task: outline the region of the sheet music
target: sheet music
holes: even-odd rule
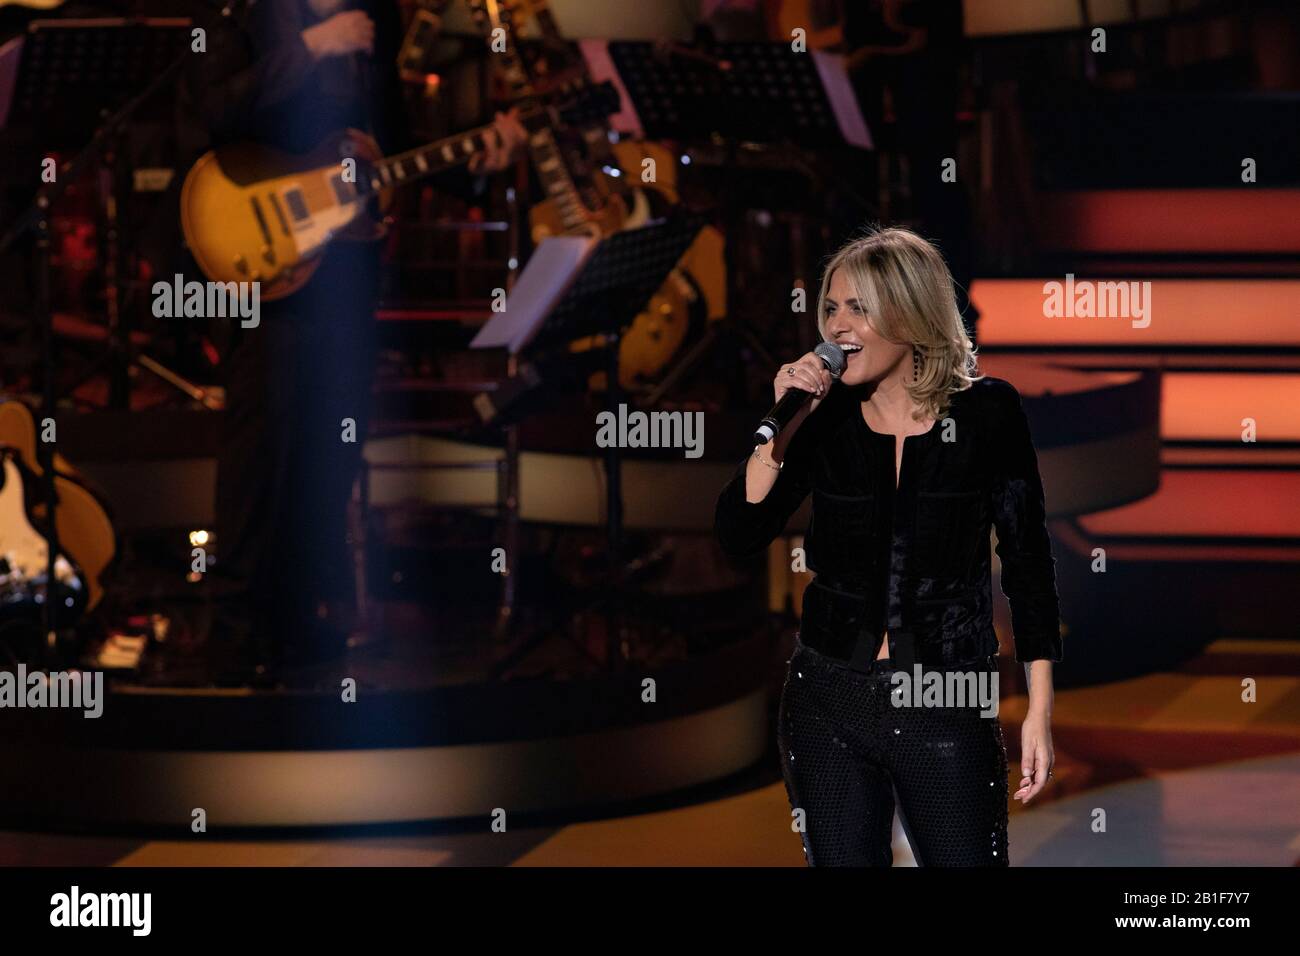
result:
[[[874,149],[873,142],[859,106],[847,71],[845,58],[841,55],[818,50],[810,52],[833,111],[841,134],[847,143],[863,149]]]
[[[470,344],[471,348],[505,347],[513,354],[520,352],[537,334],[550,312],[560,301],[599,241],[587,236],[546,237],[538,245],[506,301],[505,311],[494,315],[480,330]]]

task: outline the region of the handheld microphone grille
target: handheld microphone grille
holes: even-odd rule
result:
[[[845,369],[847,362],[843,350],[833,343],[824,341],[815,347],[814,354],[820,358],[834,379],[839,379]]]

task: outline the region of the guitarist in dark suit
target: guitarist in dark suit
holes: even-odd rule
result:
[[[210,575],[216,601],[213,627],[201,653],[187,661],[159,660],[155,678],[168,682],[267,683],[284,664],[307,663],[343,652],[349,623],[341,611],[353,603],[351,560],[345,545],[346,512],[366,433],[375,356],[374,310],[379,290],[380,244],[334,242],[313,279],[300,292],[263,306],[259,325],[245,329],[232,321],[224,351],[227,402],[217,478],[215,559]],[[252,141],[294,152],[306,152],[332,131],[349,126],[372,133],[386,153],[403,149],[400,82],[395,61],[402,33],[395,3],[330,0],[255,0],[234,4],[228,16],[219,4],[196,2],[189,14],[206,30],[207,52],[195,54],[178,94],[183,154],[193,157],[225,142]],[[470,165],[477,175],[504,169],[527,136],[513,113],[497,116],[498,144]],[[456,176],[444,175],[443,185],[457,186]]]

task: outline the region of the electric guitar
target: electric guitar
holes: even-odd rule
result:
[[[659,206],[677,205],[676,156],[659,144],[627,140],[611,145],[608,112],[572,124],[572,129],[542,131],[529,142],[532,161],[547,197],[529,208],[530,232],[535,243],[550,235],[586,235],[599,238],[642,226],[652,215],[651,193]],[[668,278],[620,339],[620,382],[625,389],[636,390],[661,375],[701,321],[719,319],[725,311],[725,276],[722,235],[712,226],[705,226]],[[505,49],[495,49],[492,60],[512,99],[527,103],[531,97],[550,94],[554,83],[566,89],[592,83],[584,61],[573,47],[569,63],[546,63],[531,71],[514,39],[531,19],[545,44],[555,51],[574,46],[563,38],[545,0],[468,0],[472,17],[485,34],[506,36]],[[645,158],[653,158],[658,174],[653,183],[634,186],[625,170],[639,171]],[[571,351],[580,352],[602,346],[603,336],[590,336],[571,343]],[[594,390],[604,389],[605,372],[593,372],[589,383]]]
[[[489,124],[386,158],[370,135],[350,129],[333,133],[308,154],[295,155],[256,144],[234,144],[204,153],[185,177],[180,199],[182,229],[187,243],[206,278],[218,282],[260,282],[260,299],[271,302],[301,289],[313,275],[328,244],[335,239],[370,241],[385,235],[379,219],[392,201],[392,190],[462,164],[486,150],[487,136],[496,134]],[[561,107],[539,106],[520,113],[520,122],[529,132],[592,115],[607,115],[619,109],[618,92],[609,83],[588,88]]]
[[[28,490],[39,484],[34,476],[23,468],[15,451],[7,447],[0,449],[0,623],[6,622],[16,612],[39,613],[48,567],[48,548],[46,540],[29,519]],[[83,574],[61,553],[56,557],[55,572],[58,583],[56,606],[62,623],[68,623],[84,611],[87,600]]]
[[[37,614],[48,568],[46,538],[36,529],[45,522],[46,505],[41,493],[41,466],[36,454],[36,427],[31,411],[18,401],[0,401],[0,623],[15,613]],[[66,624],[96,607],[104,595],[101,577],[116,555],[116,536],[106,508],[62,455],[55,453],[56,525],[60,549],[55,565],[60,623]]]
[[[562,146],[558,130],[548,127],[529,135],[528,149],[533,165],[547,198],[529,213],[535,243],[548,235],[587,235],[598,239],[621,229],[630,214],[621,197],[602,194],[590,177],[578,176]],[[516,43],[516,10],[510,0],[469,0],[470,12],[477,25],[487,34],[505,37],[504,49],[493,48],[492,61],[511,101],[529,106],[539,96]],[[539,225],[539,211],[544,205],[546,222]]]

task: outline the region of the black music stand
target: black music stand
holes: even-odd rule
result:
[[[671,216],[600,240],[565,293],[524,347],[530,350],[552,349],[592,335],[602,335],[606,352],[606,409],[617,415],[623,395],[620,384],[619,356],[621,337],[691,245],[705,222],[703,217],[679,211]],[[621,618],[618,609],[623,583],[622,546],[623,503],[621,481],[622,452],[616,441],[605,449],[607,540],[609,576],[598,603],[606,604],[607,638],[607,660],[612,670],[620,670],[624,659]],[[500,661],[494,669],[494,676],[501,676],[540,641],[535,637]]]
[[[606,408],[617,414],[621,390],[619,374],[619,345],[623,330],[629,326],[664,282],[704,225],[704,218],[687,214],[652,223],[638,229],[617,233],[600,243],[560,303],[552,311],[539,335],[529,345],[542,350],[597,334],[604,336],[607,352]],[[621,547],[622,511],[620,451],[616,444],[606,450],[608,537],[611,561],[617,561]]]
[[[83,169],[106,151],[131,117],[156,94],[173,83],[189,54],[188,43],[181,44],[169,61],[156,28],[159,24],[183,30],[189,20],[137,21],[115,20],[33,21],[29,26],[15,84],[9,122],[27,123],[56,139],[73,135],[78,123],[99,124],[90,142],[58,170],[55,181],[41,185],[31,206],[0,239],[0,254],[11,247],[29,230],[35,234],[36,260],[35,314],[42,332],[42,417],[53,420],[55,409],[54,337],[50,279],[50,211],[54,202],[78,179]],[[54,665],[58,625],[53,599],[57,589],[56,562],[59,551],[56,518],[54,452],[51,443],[41,441],[36,450],[43,471],[42,494],[47,512],[43,530],[49,553],[41,618],[47,667]],[[141,91],[108,116],[108,103],[117,103],[143,86]],[[179,38],[174,31],[168,39],[175,45]],[[126,329],[113,330],[126,340]]]
[[[50,202],[91,163],[102,159],[109,170],[105,197],[106,237],[104,256],[108,334],[109,407],[129,407],[130,369],[135,360],[125,293],[126,267],[122,201],[132,188],[127,163],[127,124],[147,111],[153,121],[171,125],[170,99],[157,95],[172,86],[190,51],[190,20],[183,18],[104,19],[38,20],[29,24],[15,81],[8,125],[22,126],[38,131],[42,148],[83,147],[78,155],[57,172],[60,183],[45,186]],[[141,356],[139,363],[193,399],[204,399],[200,390],[151,359]],[[84,134],[87,129],[96,130],[88,145]]]
[[[607,53],[646,136],[705,144],[720,155],[723,168],[745,168],[744,159],[777,144],[788,144],[802,151],[847,148],[870,150],[875,146],[854,94],[844,56],[817,50],[796,53],[788,42],[721,43],[696,46],[658,42],[608,42]],[[710,324],[703,338],[677,361],[646,399],[653,404],[701,363],[727,334],[773,366],[777,364],[761,341],[733,314],[740,301],[735,246],[741,231],[744,204],[736,176],[726,179],[719,202],[724,211],[728,314],[723,321]],[[804,273],[805,263],[797,262],[796,278]]]
[[[767,143],[790,140],[809,148],[845,146],[873,149],[872,139],[853,92],[843,56],[816,50],[797,53],[785,42],[720,43],[696,48],[681,44],[629,41],[608,43],[609,56],[639,118],[646,138],[709,142],[717,136],[740,141]]]

